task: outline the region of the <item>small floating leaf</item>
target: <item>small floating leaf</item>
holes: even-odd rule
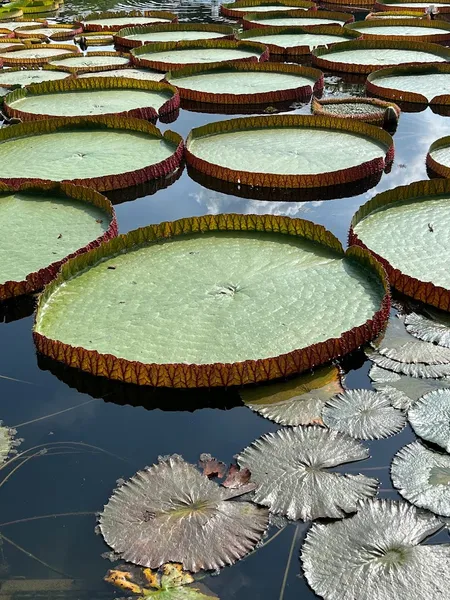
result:
[[[411,313],[405,317],[406,328],[409,333],[424,341],[434,343],[447,348],[450,348],[450,321],[447,316],[446,322],[440,322],[415,313]],[[438,318],[444,318],[442,315]]]
[[[442,454],[429,450],[421,443],[417,441],[406,446],[399,451],[394,458],[391,467],[391,474],[393,485],[406,500],[419,507],[427,509],[437,514],[448,517],[450,516],[450,455]]]
[[[431,515],[425,514],[404,502],[395,502],[387,500],[368,500],[361,503],[356,516],[331,524],[314,524],[308,533],[302,550],[301,557],[306,578],[309,584],[318,595],[327,600],[419,600],[445,598],[450,587],[450,545],[421,545],[422,541],[442,529],[443,523]]]
[[[4,426],[0,420],[0,464],[5,462],[9,458],[10,454],[15,453],[15,447],[20,444],[20,440],[14,439],[16,434],[16,430],[5,426]]]
[[[327,471],[328,468],[368,458],[368,450],[357,441],[343,434],[313,426],[278,430],[277,432],[264,435],[243,451],[237,458],[238,463],[252,472],[252,479],[257,485],[254,497],[254,501],[270,508],[271,512],[284,515],[293,520],[308,520],[325,517],[340,518],[347,513],[355,511],[359,499],[375,496],[379,482],[360,474],[353,475]]]
[[[179,562],[188,571],[213,570],[234,563],[252,550],[262,537],[268,525],[268,512],[248,502],[228,500],[228,491],[199,473],[195,467],[187,463],[178,455],[173,455],[148,468],[139,472],[113,493],[99,519],[100,528],[106,542],[124,559],[136,564],[156,568],[167,562]]]
[[[217,477],[221,478],[225,476],[227,469],[226,465],[222,462],[213,457],[209,453],[204,453],[200,455],[199,463],[202,469],[203,475],[210,478],[213,477]]]
[[[323,421],[326,426],[356,438],[365,439],[380,439],[398,433],[405,425],[406,419],[402,412],[393,407],[389,397],[383,393],[364,389],[348,390],[327,402],[322,412]]]
[[[439,445],[450,452],[450,387],[435,390],[425,395],[412,406],[408,413],[408,419],[416,434],[423,439]]]

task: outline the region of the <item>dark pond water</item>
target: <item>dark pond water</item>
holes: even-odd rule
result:
[[[122,595],[101,580],[111,564],[101,556],[107,549],[100,537],[95,535],[95,512],[101,510],[119,477],[127,478],[162,455],[178,453],[195,463],[200,453],[208,452],[226,462],[260,435],[277,429],[276,425],[256,415],[242,405],[236,392],[187,393],[155,392],[116,385],[79,375],[36,356],[31,336],[32,316],[20,317],[20,310],[29,311],[31,302],[0,308],[0,417],[6,425],[17,427],[19,437],[23,438],[21,449],[46,447],[48,451],[25,462],[6,480],[0,481],[0,530],[4,538],[0,551],[0,578],[15,580],[16,587],[21,590],[30,579],[35,589],[29,596],[19,595],[13,597],[53,598],[49,591],[38,592],[46,580],[79,579],[80,591],[62,592],[60,597],[94,600]],[[378,192],[427,177],[424,162],[428,147],[437,138],[450,133],[450,119],[435,115],[428,109],[416,114],[403,113],[395,137],[396,156],[392,171],[383,177],[376,187],[356,196],[325,201],[305,201],[301,193],[291,202],[249,200],[211,190],[193,181],[185,172],[170,187],[115,206],[121,233],[143,225],[190,216],[224,212],[281,214],[309,219],[324,225],[345,242],[351,216],[361,204]],[[268,532],[273,539],[249,557],[215,577],[209,577],[203,582],[223,600],[307,600],[315,597],[301,575],[298,553],[306,526],[302,524]],[[62,15],[67,17],[89,9],[130,8],[163,8],[179,13],[180,20],[220,22],[219,3],[188,0],[147,3],[125,2],[114,4],[114,0],[66,2]],[[393,454],[414,437],[407,427],[401,434],[387,440],[370,444],[372,457],[359,469],[381,479],[382,497],[397,498],[390,484],[388,468]],[[349,370],[346,381],[348,387],[370,387],[368,362],[360,354],[346,364]],[[178,120],[169,127],[184,136],[195,126],[227,117],[182,111]],[[326,94],[345,90],[343,82],[328,78]],[[364,87],[352,85],[351,92],[362,93]],[[304,106],[297,110],[307,113],[310,107]],[[56,515],[41,519],[34,517]]]

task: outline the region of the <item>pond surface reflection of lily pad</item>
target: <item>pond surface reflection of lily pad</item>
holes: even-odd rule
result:
[[[416,434],[423,439],[443,447],[448,452],[450,452],[450,381],[449,387],[433,391],[426,394],[411,407],[408,413],[408,419]]]
[[[347,474],[328,471],[327,469],[351,462],[369,458],[369,450],[357,441],[341,433],[312,426],[281,429],[274,433],[265,434],[237,456],[238,465],[249,469],[252,474],[252,481],[257,484],[253,500],[258,503],[269,507],[271,512],[284,515],[293,520],[310,520],[320,518],[340,518],[356,509],[359,500],[377,495],[378,481],[360,474]]]

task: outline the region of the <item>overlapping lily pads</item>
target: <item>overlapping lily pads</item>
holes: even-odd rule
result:
[[[312,49],[322,46],[330,47],[335,44],[359,38],[359,34],[354,32],[346,32],[341,26],[318,26],[311,30],[300,27],[266,27],[259,29],[251,29],[242,33],[238,34],[239,39],[245,41],[253,41],[261,43],[268,47],[270,56],[286,56],[286,58],[306,55],[311,53]]]
[[[147,25],[177,22],[177,17],[174,13],[162,11],[147,11],[113,12],[108,12],[90,13],[76,22],[83,27],[83,31],[90,32],[101,31],[105,30],[112,31],[118,31],[126,27],[147,26]]]
[[[4,20],[1,11],[0,14],[0,30],[6,30],[13,31],[18,28],[23,27],[42,27],[47,25],[47,21],[43,20],[16,19],[12,21],[8,21]]]
[[[5,88],[12,88],[26,86],[35,83],[40,83],[46,81],[52,81],[64,79],[71,77],[69,73],[62,71],[56,71],[45,70],[38,68],[33,68],[23,69],[19,67],[14,67],[0,71],[0,87]]]
[[[380,69],[404,64],[411,65],[426,63],[436,63],[445,62],[450,59],[450,49],[438,45],[423,42],[378,40],[357,40],[337,45],[330,49],[318,48],[312,52],[313,60],[313,65],[324,70],[340,71],[358,74],[367,74]]]
[[[450,452],[450,381],[449,387],[432,391],[421,397],[410,409],[408,413],[408,419],[416,434],[423,439],[443,447],[448,452]]]
[[[392,286],[406,295],[446,311],[450,311],[450,282],[447,261],[447,257],[450,246],[449,228],[445,225],[450,218],[448,198],[450,194],[450,183],[442,180],[416,182],[379,194],[360,208],[352,219],[349,240],[351,244],[357,244],[369,249],[385,266]],[[443,142],[441,151],[439,141],[432,146],[428,159],[434,163],[446,156],[447,148],[450,143],[449,137],[446,148]]]
[[[166,175],[179,167],[183,153],[183,142],[179,135],[167,130],[164,135],[150,123],[140,119],[112,117],[85,117],[81,118],[60,118],[22,123],[12,127],[0,129],[0,160],[1,166],[0,181],[13,185],[39,180],[66,181],[104,191],[124,188]]]
[[[24,48],[20,47],[11,49],[6,52],[4,51],[0,53],[0,60],[4,66],[34,66],[43,65],[47,63],[51,60],[57,57],[61,58],[68,57],[79,54],[78,48],[74,45],[54,44],[49,45],[45,44],[36,44]]]
[[[201,66],[197,67],[189,67],[167,74],[166,80],[178,89],[181,98],[197,102],[220,104],[255,104],[301,100],[308,101],[314,91],[319,92],[323,87],[323,74],[319,70],[287,64],[243,62],[225,66],[218,66],[211,68]]]
[[[46,39],[59,40],[65,40],[70,39],[81,33],[81,27],[77,27],[70,24],[54,24],[44,27],[26,26],[15,29],[15,34],[17,38],[21,39],[21,38],[25,39],[30,38],[46,40]]]
[[[59,277],[42,295],[34,335],[36,344],[43,354],[95,374],[145,385],[176,387],[207,387],[245,384],[279,378],[304,371],[358,347],[381,331],[387,317],[389,301],[379,265],[367,254],[353,248],[344,253],[338,240],[323,228],[306,221],[266,215],[211,215],[147,227],[128,234],[80,259],[76,259],[64,266]],[[311,298],[319,295],[323,299],[319,312]],[[336,294],[342,307],[338,317],[335,312]],[[174,278],[184,282],[182,288],[173,288]],[[112,326],[121,335],[110,335]],[[98,304],[98,294],[107,299]]]
[[[369,457],[369,451],[357,441],[341,433],[313,426],[284,429],[264,435],[238,455],[237,460],[240,466],[249,469],[252,474],[252,480],[256,485],[253,501],[268,507],[272,513],[284,515],[293,520],[310,520],[320,518],[341,518],[347,513],[354,512],[361,499],[373,497],[377,493],[378,481],[360,474],[346,474],[327,470],[346,463],[363,460]]]
[[[120,30],[115,36],[115,43],[122,47],[138,47],[145,44],[167,42],[176,42],[209,39],[233,39],[234,35],[234,31],[232,27],[224,25],[188,23],[181,24],[159,25],[155,25],[147,27],[125,28]]]
[[[86,79],[75,79],[50,81],[38,84],[33,84],[10,93],[3,101],[7,116],[19,118],[23,121],[44,119],[52,117],[74,117],[100,115],[141,118],[154,122],[158,119],[167,117],[179,108],[180,98],[177,89],[165,83],[124,78],[92,78]]]
[[[397,40],[402,41],[407,40],[440,43],[444,43],[450,41],[450,24],[441,20],[435,20],[431,21],[423,19],[412,21],[408,19],[399,18],[381,22],[374,20],[368,20],[347,24],[346,28],[358,32],[363,35],[365,39],[374,39]]]
[[[220,8],[222,14],[228,17],[241,19],[246,13],[285,11],[290,9],[295,10],[315,10],[316,3],[305,0],[239,0],[232,3],[223,3]]]
[[[450,349],[450,319],[447,313],[437,314],[433,311],[429,316],[434,318],[429,318],[423,315],[412,313],[406,316],[405,323],[407,331],[412,335],[426,342],[430,342]]]
[[[244,494],[242,490],[220,486],[203,475],[192,465],[185,462],[178,454],[160,459],[159,463],[140,471],[114,491],[99,518],[100,530],[107,544],[124,559],[130,562],[152,568],[159,568],[163,563],[174,562],[181,563],[185,569],[194,572],[201,570],[214,570],[234,563],[251,551],[261,539],[268,526],[268,511],[245,501],[232,501],[235,497]]]
[[[295,11],[260,13],[252,13],[246,14],[243,20],[243,24],[244,30],[256,28],[273,27],[281,28],[290,27],[302,27],[310,30],[314,30],[318,27],[327,26],[341,26],[354,20],[353,16],[347,13],[323,11]]]
[[[131,54],[133,64],[141,67],[154,69],[162,71],[168,71],[201,64],[212,66],[223,62],[258,61],[262,62],[268,59],[269,53],[265,45],[254,42],[250,42],[223,40],[203,40],[199,41],[155,43],[132,49]]]
[[[222,180],[261,187],[283,188],[318,187],[356,181],[376,172],[380,172],[392,161],[393,155],[392,137],[384,131],[364,123],[325,117],[300,115],[241,118],[209,124],[192,130],[186,141],[186,158],[188,163],[198,171]],[[350,144],[353,152],[347,153]],[[338,147],[343,149],[336,153]]]
[[[395,502],[387,500],[367,500],[360,503],[356,515],[336,523],[326,524],[314,524],[308,533],[300,555],[306,579],[314,592],[326,600],[369,600],[445,598],[450,584],[450,544],[422,544],[426,539],[442,529],[444,524],[432,515],[421,512],[404,502]]]
[[[333,98],[321,100],[314,98],[311,107],[313,114],[353,119],[388,128],[389,125],[396,126],[401,111],[396,104],[383,101],[371,98],[361,98],[349,97],[347,98]],[[392,110],[387,112],[388,108]]]
[[[67,184],[55,184],[25,185],[17,189],[0,184],[0,265],[0,300],[37,291],[54,278],[60,267],[67,259],[85,252],[116,236],[118,231],[114,211],[109,201],[103,196],[92,190]],[[20,242],[26,239],[26,245]]]
[[[429,510],[439,515],[450,517],[450,455],[433,451],[426,448],[421,442],[417,441],[406,446],[399,451],[394,458],[391,467],[391,474],[393,485],[403,497],[416,506]]]
[[[78,74],[90,72],[105,71],[130,67],[130,59],[129,55],[116,52],[100,52],[91,52],[85,55],[71,56],[63,56],[59,58],[49,60],[46,68],[66,71],[70,73]]]
[[[319,369],[310,374],[306,374],[283,382],[278,382],[268,385],[241,389],[240,395],[246,406],[262,416],[282,425],[294,426],[303,425],[322,424],[322,408],[329,399],[343,391],[340,380],[339,370],[332,366]]]

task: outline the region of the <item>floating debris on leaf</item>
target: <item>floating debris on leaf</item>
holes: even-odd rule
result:
[[[416,434],[423,439],[436,444],[442,447],[448,452],[450,452],[450,381],[449,387],[432,391],[420,398],[410,409],[408,413],[408,419]]]
[[[373,496],[377,493],[378,481],[360,474],[354,475],[328,471],[327,469],[351,462],[369,458],[369,450],[357,441],[341,433],[313,426],[279,430],[274,433],[265,434],[242,452],[237,458],[239,464],[250,469],[253,481],[257,484],[253,501],[268,507],[271,512],[284,515],[293,520],[308,520],[325,517],[339,518],[355,510],[359,500]]]

